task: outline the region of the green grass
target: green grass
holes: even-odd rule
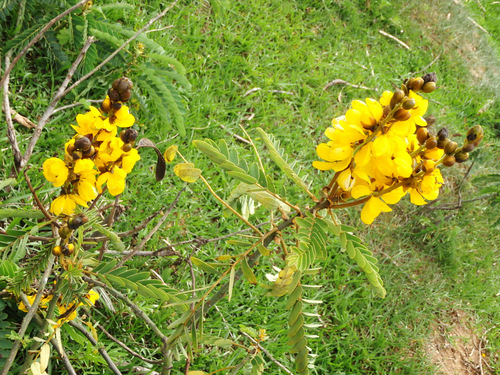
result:
[[[282,148],[308,172],[317,194],[329,177],[311,169],[310,163],[316,159],[315,150],[332,118],[344,114],[351,100],[377,96],[427,67],[438,74],[438,90],[430,96],[430,112],[438,118],[436,127],[447,126],[452,134],[462,134],[472,124],[481,123],[487,132],[481,148],[471,155],[474,166],[464,179],[469,163],[445,170],[447,186],[433,208],[457,202],[457,185],[463,201],[482,195],[471,182],[472,177],[498,172],[499,86],[498,4],[488,1],[485,12],[474,2],[446,5],[433,1],[412,1],[405,5],[387,1],[277,1],[234,2],[216,0],[182,2],[155,26],[173,25],[170,29],[148,34],[186,67],[192,89],[187,99],[186,138],[177,137],[160,121],[150,118],[140,127],[141,135],[160,143],[162,151],[175,142],[183,154],[203,170],[216,192],[224,198],[236,184],[191,146],[192,139],[221,138],[246,155],[251,155],[250,146],[238,142],[231,134],[241,134],[240,124],[254,137],[257,125],[280,139]],[[378,259],[388,296],[381,300],[369,293],[365,276],[333,240],[319,275],[310,277],[306,282],[322,286],[319,290],[307,291],[307,298],[324,301],[317,309],[322,327],[308,332],[319,336],[308,341],[315,357],[313,374],[435,374],[436,370],[425,352],[437,317],[445,321],[449,310],[466,311],[480,339],[494,373],[500,369],[498,326],[499,317],[498,227],[492,227],[500,213],[498,202],[483,200],[464,204],[461,210],[432,210],[403,202],[368,228],[360,221],[358,208],[340,213],[342,222],[360,228],[359,233]],[[258,329],[265,328],[270,338],[262,344],[286,367],[293,369],[293,360],[287,352],[285,298],[264,297],[266,289],[243,282],[236,285],[232,300],[223,299],[204,321],[205,332],[237,340],[240,324]],[[243,228],[234,217],[221,218],[220,205],[199,182],[188,187],[161,232],[148,245],[148,251],[164,246],[163,237],[172,243],[198,237],[211,239]],[[153,168],[156,156],[146,149],[121,200],[127,211],[115,227],[119,232],[141,222],[153,210],[168,206],[182,186],[168,165],[166,180],[155,184]],[[32,59],[17,66],[12,80],[13,107],[26,108],[32,118],[40,115],[50,99],[48,94],[65,72],[53,72],[42,51],[35,50]],[[115,313],[103,305],[91,314],[113,334],[148,357],[160,351],[143,325],[115,303]],[[47,157],[60,151],[78,108],[59,115],[49,124],[30,163],[37,167]],[[189,291],[191,279],[188,267],[175,258],[133,259],[131,266],[156,270],[168,284]],[[198,350],[191,369],[210,371],[237,364],[246,355],[242,349],[209,347]],[[185,257],[195,251],[197,256],[210,262],[217,256],[242,251],[221,241],[198,247],[186,246],[177,248]],[[151,0],[145,5],[129,1],[137,10],[124,12],[120,21],[136,27],[157,11],[161,2]],[[76,356],[80,344],[72,340],[67,347],[81,370],[88,374],[101,372],[93,363],[101,358],[91,350]],[[162,309],[145,301],[139,303],[158,321],[167,322],[176,319],[171,309]],[[261,261],[256,275],[260,284],[269,284],[264,274],[274,272],[270,265],[284,266],[279,258]],[[8,194],[12,202],[31,202],[21,176],[16,187]],[[371,88],[367,90],[348,86],[324,87],[335,78]],[[99,335],[115,358],[130,361],[119,348]],[[13,162],[5,151],[0,157],[1,168],[7,176]],[[89,96],[100,98],[104,92],[103,76]],[[36,185],[43,183],[43,177],[36,167],[29,172]],[[266,374],[282,374],[276,365],[267,359]],[[383,30],[409,45],[410,51],[378,31]],[[298,198],[301,193],[284,184],[288,198]],[[173,365],[178,374],[184,370],[184,359]],[[208,284],[214,278],[197,273],[199,280]],[[265,213],[258,211],[255,221],[267,221]],[[136,111],[138,118],[146,117],[147,107]],[[19,138],[26,140],[30,132],[21,128]],[[487,33],[470,23],[470,17],[483,26]],[[122,371],[141,363],[134,359]],[[48,81],[55,82],[47,85],[33,83]]]

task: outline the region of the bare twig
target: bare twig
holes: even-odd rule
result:
[[[53,112],[53,114],[58,112],[77,107],[84,105],[85,104],[79,103],[74,103],[72,104],[63,106],[56,108]],[[92,100],[87,100],[88,102],[96,104],[99,104],[103,101],[99,99],[90,99]]]
[[[433,207],[429,207],[427,211],[442,210],[454,210],[462,208],[464,203],[468,203],[480,200],[494,198],[492,197],[498,196],[498,193],[490,193],[492,194],[487,194],[476,198],[465,200],[461,200],[455,205],[450,205]]]
[[[46,211],[46,209],[45,208],[39,199],[37,195],[35,190],[34,190],[29,177],[26,170],[24,170],[23,173],[26,181],[35,201],[36,201],[37,205],[39,208],[43,213],[49,222],[50,221],[54,218]],[[53,223],[59,227],[58,223]]]
[[[156,32],[161,31],[168,29],[173,28],[173,25],[167,25],[167,26],[155,29],[147,30],[146,33]]]
[[[244,332],[240,332],[246,337],[256,346],[263,352],[279,367],[288,374],[293,375],[295,375],[271,355],[269,351],[263,347],[260,343]]]
[[[170,10],[177,4],[178,0],[176,0],[156,16],[149,20],[144,27],[139,30],[131,37],[127,40],[119,47],[97,66],[90,72],[85,75],[78,80],[65,91],[62,93],[65,95],[91,76],[100,69],[106,64],[123,49],[131,42],[137,38],[141,34],[147,30],[154,22],[161,18]]]
[[[378,89],[376,88],[371,88],[361,85],[352,84],[348,82],[341,79],[335,79],[326,84],[323,88],[323,90],[327,90],[330,87],[336,85],[345,85],[353,87],[367,90],[371,90],[378,91]]]
[[[107,352],[104,347],[97,342],[94,338],[91,333],[86,330],[81,324],[74,321],[68,321],[68,324],[80,331],[94,346],[96,346],[99,352],[108,365],[112,372],[116,375],[121,375],[121,373],[112,360]]]
[[[40,281],[40,283],[36,297],[23,320],[20,328],[18,332],[18,337],[23,337],[30,323],[35,315],[41,300],[44,290],[45,286],[52,271],[53,264],[55,259],[55,256],[51,254],[46,268],[44,273]],[[21,340],[16,340],[14,343],[8,358],[7,359],[0,375],[7,375],[20,348],[21,344]]]
[[[17,171],[20,166],[22,158],[22,154],[20,150],[16,135],[14,126],[12,121],[12,117],[9,98],[9,73],[7,72],[12,65],[10,62],[10,51],[5,58],[6,72],[2,81],[3,97],[2,107],[4,111],[6,119],[7,127],[7,136],[13,152],[15,167]]]
[[[36,124],[34,123],[26,117],[20,114],[16,111],[14,109],[10,108],[10,112],[12,117],[12,120],[29,129],[32,129],[36,127]],[[5,111],[5,106],[2,102],[2,110]]]
[[[163,363],[163,360],[152,360],[145,357],[134,351],[121,341],[116,338],[107,331],[101,324],[97,323],[97,327],[111,340],[120,346],[132,355],[140,359],[145,362],[152,364],[159,364]]]
[[[411,50],[411,48],[405,43],[400,40],[394,36],[382,30],[379,30],[379,33],[390,38],[394,40],[404,47],[405,48],[409,50]]]
[[[9,74],[17,63],[27,52],[45,33],[49,29],[58,21],[73,11],[81,7],[89,1],[87,0],[82,0],[76,4],[72,7],[63,12],[57,16],[47,23],[33,39],[24,47],[14,59],[9,67],[6,68],[4,75],[0,81],[0,87],[3,85],[4,81]]]
[[[52,115],[59,101],[65,94],[65,90],[75,73],[78,66],[83,59],[89,47],[96,40],[92,37],[89,37],[86,41],[79,54],[68,71],[68,72],[60,87],[54,95],[51,102],[38,122],[31,139],[22,158],[20,167],[23,168],[27,163],[32,154],[36,144],[41,135],[43,129]]]
[[[143,239],[140,243],[116,265],[116,268],[120,267],[129,259],[134,256],[136,252],[143,248],[147,241],[160,229],[164,222],[171,212],[174,207],[177,203],[182,193],[185,191],[186,187],[183,187],[178,193],[174,200],[156,225]]]

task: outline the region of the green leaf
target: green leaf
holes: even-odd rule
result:
[[[232,177],[242,182],[249,184],[253,184],[257,183],[258,180],[255,178],[249,175],[236,171],[228,171],[227,173]]]
[[[104,227],[97,223],[94,223],[92,226],[93,229],[98,231],[102,234],[109,238],[109,239],[114,246],[117,251],[124,251],[126,247],[117,234],[114,232],[105,227]]]
[[[231,267],[230,274],[228,292],[228,301],[231,301],[231,299],[233,291],[235,279],[235,267]]]
[[[217,275],[220,275],[220,272],[216,269],[200,259],[199,259],[195,257],[191,257],[190,259],[193,264],[201,269],[206,272],[209,273]]]
[[[240,262],[243,274],[250,284],[254,284],[253,285],[257,284],[257,280],[255,275],[253,271],[249,266],[247,261],[247,257],[243,257],[245,258]]]

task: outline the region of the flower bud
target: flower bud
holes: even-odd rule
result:
[[[426,83],[422,86],[421,91],[423,91],[425,93],[429,93],[433,92],[436,88],[436,83],[431,81]]]
[[[74,230],[78,228],[89,221],[88,217],[82,214],[78,214],[78,215],[69,218],[68,223],[68,227],[73,230]]]
[[[469,143],[465,144],[462,148],[462,151],[465,152],[469,152],[473,150],[476,146],[474,143]]]
[[[64,225],[65,226],[60,227],[58,231],[60,237],[64,239],[68,238],[72,235],[73,231],[68,226]]]
[[[128,90],[131,90],[133,86],[132,81],[129,79],[125,77],[121,77],[123,78],[118,79],[118,84],[116,90],[121,94]]]
[[[70,243],[66,245],[63,245],[62,250],[62,254],[66,256],[73,254],[75,247],[72,243]]]
[[[405,96],[405,94],[402,90],[398,89],[396,89],[391,99],[390,103],[390,107],[393,108],[403,100]]]
[[[428,173],[432,172],[435,168],[435,162],[431,160],[425,160],[422,165],[422,170]]]
[[[467,135],[467,141],[475,143],[475,146],[477,146],[483,138],[484,134],[482,127],[480,125],[476,125],[472,127],[472,128],[468,130]]]
[[[423,127],[418,129],[416,134],[418,142],[422,145],[423,144],[426,142],[430,135],[430,134],[427,128]]]
[[[125,130],[123,130],[121,131],[120,136],[121,140],[125,143],[130,143],[135,141],[138,135],[138,134],[137,130],[129,128]]]
[[[386,105],[383,109],[383,115],[382,117],[384,118],[388,116],[391,110],[390,105]]]
[[[129,90],[126,91],[120,94],[120,101],[125,102],[129,100],[131,96],[131,91]]]
[[[87,151],[89,150],[92,145],[90,140],[86,137],[81,137],[75,141],[74,146],[76,150]]]
[[[408,120],[411,116],[410,112],[405,109],[401,108],[394,114],[394,118],[398,121],[404,121]]]
[[[105,113],[109,112],[111,108],[111,101],[108,96],[101,104],[100,107],[101,111]]]
[[[429,138],[428,138],[426,142],[425,143],[426,148],[428,149],[432,149],[437,147],[437,139],[433,136]]]
[[[116,102],[120,99],[118,91],[117,91],[114,89],[109,89],[108,91],[108,95],[111,101],[112,102]]]
[[[74,151],[71,156],[72,156],[73,160],[77,160],[81,159],[82,155],[83,154],[79,151]]]
[[[403,102],[402,108],[404,108],[406,110],[410,110],[414,108],[416,104],[416,103],[415,99],[411,98],[409,98]]]
[[[419,77],[415,78],[412,78],[407,84],[408,88],[415,92],[419,91],[422,87],[424,85],[424,81],[423,78]]]
[[[430,82],[437,82],[437,78],[436,73],[432,72],[433,73],[428,73],[425,75],[423,77],[424,84]]]
[[[444,149],[445,147],[450,141],[449,139],[445,138],[444,140],[438,139],[437,146],[440,149]]]
[[[401,89],[405,95],[406,97],[409,93],[408,88],[405,84],[402,84],[401,87]]]
[[[89,158],[94,155],[96,151],[94,147],[92,145],[88,150],[83,152],[82,155],[83,157],[88,158]]]
[[[453,166],[456,162],[455,157],[454,155],[446,155],[443,159],[442,164],[448,167],[449,167]]]
[[[122,104],[123,103],[117,102],[112,104],[112,108],[116,111],[118,111],[120,108],[121,110]]]
[[[74,144],[69,144],[66,149],[66,151],[68,154],[72,154],[75,149],[75,148]]]
[[[60,256],[62,254],[62,250],[61,246],[55,246],[52,250],[52,254],[56,256]]]
[[[445,154],[450,155],[454,153],[458,146],[456,142],[452,141],[450,141],[445,145],[444,150]]]
[[[440,141],[447,139],[449,134],[449,132],[447,128],[445,127],[441,129],[440,129],[437,134],[438,137]]]
[[[454,156],[457,163],[462,163],[466,161],[469,157],[469,153],[462,150],[462,151],[457,152]]]
[[[133,146],[129,143],[127,143],[122,146],[122,150],[125,152],[127,152],[131,151],[132,147]]]

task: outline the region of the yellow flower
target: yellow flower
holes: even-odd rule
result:
[[[130,173],[135,165],[137,161],[141,159],[138,153],[137,149],[131,149],[130,151],[125,154],[122,158],[122,168],[126,173]]]
[[[66,181],[69,173],[69,170],[61,159],[55,158],[48,158],[43,164],[43,173],[45,177],[48,181],[52,182],[55,187],[59,187],[63,185]]]
[[[424,175],[415,188],[410,188],[410,199],[413,204],[418,205],[423,205],[427,203],[426,200],[435,200],[439,195],[439,190],[444,181],[441,174],[440,170],[436,168],[431,172]]]
[[[113,163],[117,161],[125,153],[122,149],[124,143],[121,139],[116,137],[106,139],[98,148],[97,151],[97,156],[94,161],[99,170],[103,171],[111,167]]]
[[[86,299],[93,305],[95,305],[95,303],[100,296],[97,292],[92,289],[85,295],[85,299]]]
[[[63,194],[53,200],[52,205],[51,203],[50,211],[56,215],[64,214],[69,215],[73,214],[77,204],[84,207],[88,207],[86,201],[78,195],[74,194]]]
[[[368,225],[372,223],[377,216],[382,212],[389,212],[393,210],[385,203],[381,199],[377,197],[372,196],[364,205],[361,214],[361,218],[364,223]]]
[[[120,109],[119,110],[114,112],[114,117],[115,115],[116,119],[113,124],[114,125],[123,128],[127,127],[131,127],[134,123],[135,119],[133,115],[129,113],[129,108],[126,106],[122,105]]]
[[[124,191],[125,187],[125,180],[127,175],[125,171],[119,167],[115,166],[111,172],[106,172],[100,175],[97,180],[96,184],[98,192],[102,192],[102,186],[105,182],[109,192],[114,196],[120,194]]]
[[[41,298],[39,306],[39,309],[46,309],[48,306],[52,298],[52,294]],[[26,297],[30,305],[32,305],[36,297],[35,293],[34,295],[27,295]],[[21,301],[18,306],[19,310],[26,312],[28,312],[28,310],[24,303]]]
[[[89,159],[80,159],[75,162],[74,173],[78,175],[78,180],[75,184],[78,194],[81,198],[87,202],[96,198],[98,193],[95,187],[96,181],[95,174],[99,173],[94,169],[94,163]]]
[[[98,130],[102,128],[101,124],[103,120],[102,121],[101,113],[96,107],[90,106],[89,111],[84,114],[77,114],[76,119],[78,126],[71,125],[76,132],[81,135],[93,134],[93,135],[97,134]]]

